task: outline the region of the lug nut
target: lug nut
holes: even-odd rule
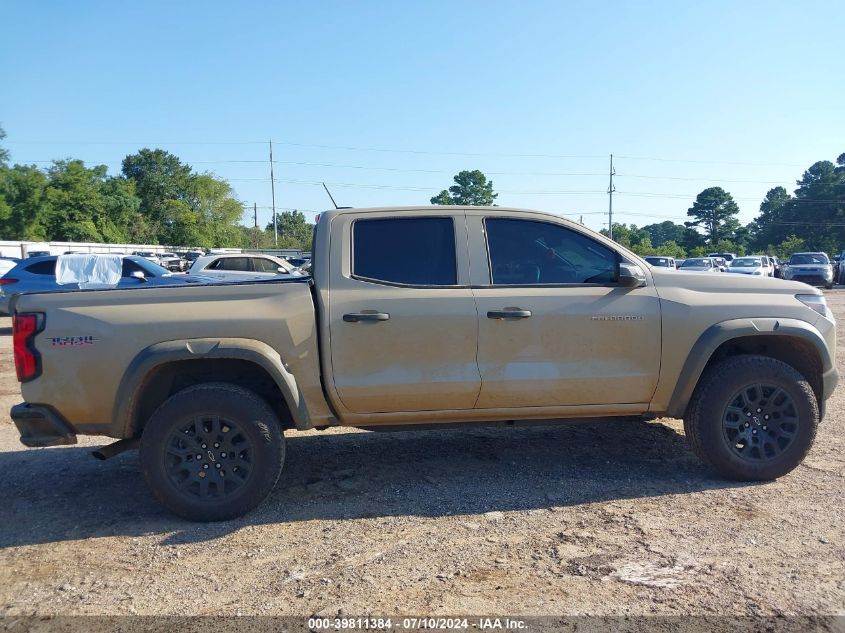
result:
[[[225,433],[229,432],[230,428],[227,426],[223,426],[221,429],[223,433]]]
[[[203,465],[203,469],[208,469],[209,467],[210,466],[206,463],[204,464]]]
[[[206,473],[204,471],[200,471],[198,474],[198,475],[200,478],[204,478],[206,477]]]
[[[766,415],[764,415],[764,420],[767,420],[771,417],[768,414]]]
[[[215,447],[213,448],[219,448],[220,446],[221,445],[217,442],[215,442],[213,446]]]
[[[763,410],[761,408],[757,408],[757,413],[759,413]]]
[[[204,449],[208,448],[207,447],[207,446],[204,442],[202,445],[201,443],[201,448]]]
[[[218,469],[222,468],[220,463],[216,463],[215,467]]]
[[[222,452],[220,455],[222,459],[223,458],[225,459],[227,457],[227,453],[226,452]]]
[[[751,412],[749,410],[747,413],[746,411],[746,416],[749,417],[751,416]]]
[[[744,425],[745,428],[747,428],[751,425],[750,424],[746,422]]]
[[[197,454],[196,457],[198,460],[203,458],[201,454]]]
[[[765,431],[769,430],[767,429],[769,428],[765,425],[761,428]]]
[[[755,429],[753,429],[752,432],[752,434],[756,435],[757,434],[757,430]]]

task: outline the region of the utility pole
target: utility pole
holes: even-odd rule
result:
[[[609,196],[609,209],[608,214],[609,218],[608,223],[608,235],[610,239],[613,239],[612,219],[612,208],[613,194],[615,190],[613,179],[615,172],[613,165],[613,156],[611,153],[610,158],[609,186],[607,191]]]
[[[253,245],[256,249],[259,245],[259,236],[258,232],[257,213],[257,203],[254,202],[254,228],[255,230],[253,236]]]
[[[269,141],[270,155],[270,163],[271,185],[272,207],[274,234],[274,245],[278,247],[278,236],[277,221],[275,203],[274,173],[273,159],[272,140]]]

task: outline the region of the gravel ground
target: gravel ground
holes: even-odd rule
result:
[[[782,480],[763,484],[737,484],[718,479],[688,452],[679,420],[389,433],[340,430],[289,434],[286,470],[270,500],[246,518],[212,525],[191,524],[164,513],[145,489],[133,451],[100,463],[87,454],[98,441],[82,438],[78,446],[25,450],[6,411],[21,398],[12,367],[9,319],[1,320],[0,331],[0,615],[243,614],[271,615],[454,614],[732,615],[747,616],[845,614],[845,439],[845,388],[834,393],[814,447],[804,464]],[[839,320],[845,318],[845,290],[826,293]]]

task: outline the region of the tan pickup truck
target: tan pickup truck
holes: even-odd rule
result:
[[[427,207],[331,210],[319,217],[315,231],[313,278],[217,285],[21,295],[14,304],[14,356],[25,402],[10,412],[27,447],[75,443],[78,433],[121,439],[97,452],[101,459],[139,445],[142,471],[156,498],[174,513],[195,520],[220,520],[239,516],[259,504],[277,483],[284,462],[284,431],[344,426],[380,429],[432,424],[670,416],[682,418],[693,450],[725,477],[751,480],[776,478],[796,468],[810,449],[828,397],[836,385],[834,321],[821,292],[802,283],[740,275],[684,273],[656,268],[603,236],[555,215],[503,208]]]

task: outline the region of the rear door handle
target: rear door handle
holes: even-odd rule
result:
[[[531,317],[533,313],[529,310],[517,309],[507,309],[503,310],[487,311],[487,317],[491,319],[522,319]]]
[[[389,313],[369,312],[365,312],[361,313],[348,313],[343,315],[343,320],[346,322],[360,322],[365,321],[374,322],[387,321],[390,317]]]

